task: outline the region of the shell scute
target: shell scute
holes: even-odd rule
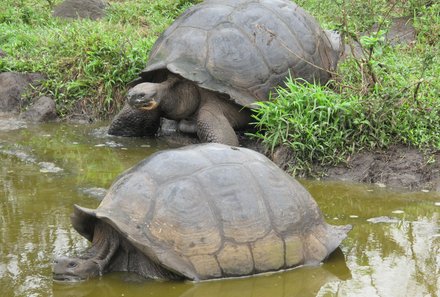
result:
[[[156,193],[157,198],[155,210],[150,223],[149,230],[154,239],[160,241],[165,247],[170,247],[178,253],[184,256],[190,256],[216,253],[220,248],[222,244],[222,238],[218,224],[209,204],[205,198],[205,191],[194,179],[188,178],[184,178],[164,184]]]
[[[246,9],[235,12],[231,17],[233,22],[253,44],[254,49],[259,52],[262,60],[260,63],[265,63],[270,69],[272,74],[282,74],[286,76],[289,66],[296,65],[298,58],[305,55],[299,41],[297,36],[291,32],[288,25],[284,22],[272,11],[260,5],[255,4]],[[247,63],[239,64],[243,67],[247,67]]]
[[[198,176],[198,180],[202,188],[209,189],[209,196],[215,212],[220,222],[224,237],[233,239],[236,242],[240,243],[253,241],[266,235],[271,229],[271,224],[269,216],[266,209],[264,199],[261,195],[256,187],[251,175],[239,165],[228,165],[216,166],[202,172]],[[246,183],[236,182],[241,180],[246,181]]]
[[[147,174],[151,176],[151,178],[155,180],[158,185],[162,184],[168,181],[174,181],[182,177],[186,177],[213,164],[211,162],[208,158],[204,158],[197,150],[170,150],[165,154],[159,153],[154,156],[158,157],[152,157],[147,160],[144,166],[140,167],[137,170],[139,174]]]
[[[257,272],[261,272],[273,270],[277,270],[285,266],[285,256],[283,239],[279,237],[276,233],[272,231],[267,236],[256,241],[251,244],[252,252],[254,259],[255,265],[255,269]]]
[[[268,66],[262,62],[263,57],[255,48],[251,40],[231,23],[227,23],[212,30],[208,41],[210,45],[207,56],[206,65],[206,69],[214,79],[223,83],[228,86],[232,86],[238,89],[246,89],[264,82],[270,75],[270,70]]]
[[[201,4],[191,15],[191,17],[187,17],[183,19],[179,24],[180,27],[194,28],[198,28],[206,30],[210,30],[217,26],[225,20],[225,16],[231,14],[234,10],[233,8],[228,6],[222,5],[211,5]]]
[[[252,255],[248,244],[239,244],[231,242],[225,242],[223,247],[217,256],[218,262],[224,274],[231,276],[249,275],[254,269],[254,264]]]
[[[316,212],[318,206],[310,195],[299,183],[283,172],[280,172],[278,168],[273,164],[269,163],[253,162],[247,164],[255,179],[255,184],[259,186],[263,196],[267,197],[266,201],[271,217],[272,224],[275,230],[280,234],[288,234],[304,232],[308,225],[319,224],[325,224],[320,212]]]

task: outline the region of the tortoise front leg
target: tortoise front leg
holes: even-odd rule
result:
[[[150,110],[146,111],[137,109],[132,107],[126,102],[122,109],[115,117],[110,125],[108,130],[108,134],[112,135],[130,137],[153,136],[157,131],[159,127],[160,123],[160,113],[159,109]]]
[[[197,132],[197,123],[195,120],[191,120],[183,119],[178,124],[178,130],[183,133],[192,134],[196,134]]]
[[[233,146],[238,146],[239,144],[237,136],[231,124],[228,120],[223,111],[220,105],[215,102],[207,101],[200,109],[197,118],[197,134],[199,138],[202,142],[211,142],[220,143]]]

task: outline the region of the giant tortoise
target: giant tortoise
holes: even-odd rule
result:
[[[327,31],[323,31],[315,19],[290,0],[207,0],[187,10],[163,33],[153,46],[147,66],[132,84],[132,88],[128,91],[127,102],[111,124],[108,132],[113,135],[128,136],[154,135],[158,129],[160,117],[180,121],[179,127],[181,131],[196,133],[202,142],[217,142],[236,146],[238,142],[234,129],[242,129],[247,127],[251,121],[251,109],[256,107],[255,102],[268,100],[275,87],[282,85],[289,74],[294,78],[300,78],[310,82],[326,83],[331,76],[331,71],[335,69],[341,48],[339,35]]]
[[[72,226],[93,244],[80,256],[75,258],[61,257],[54,261],[54,280],[74,280],[85,279],[113,271],[132,271],[147,278],[160,279],[181,279],[200,280],[244,276],[286,269],[300,265],[316,264],[322,261],[340,245],[352,226],[334,226],[326,223],[318,206],[306,189],[264,156],[252,150],[211,143],[162,151],[151,156],[118,177],[97,209],[87,209],[76,205],[72,219]]]

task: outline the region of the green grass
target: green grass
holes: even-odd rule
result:
[[[311,174],[311,164],[332,165],[345,161],[352,153],[366,149],[381,149],[393,144],[404,144],[417,147],[427,153],[440,150],[440,37],[438,33],[440,26],[440,5],[436,3],[426,7],[419,1],[408,1],[398,2],[400,7],[393,6],[384,1],[378,0],[367,2],[350,1],[355,4],[349,8],[355,9],[359,14],[342,15],[336,20],[331,18],[345,3],[330,2],[315,7],[321,12],[320,18],[335,28],[341,29],[345,35],[353,37],[361,42],[366,53],[359,59],[349,59],[340,64],[337,76],[328,86],[320,86],[288,80],[285,88],[278,88],[272,102],[262,103],[255,115],[255,122],[260,131],[250,135],[261,140],[268,148],[273,149],[279,146],[289,146],[295,154],[295,159],[290,170],[297,174]],[[412,15],[418,36],[415,44],[392,47],[383,40],[391,16],[396,17]],[[376,22],[383,22],[382,30],[360,38],[360,31],[350,31],[359,28],[366,29]],[[318,2],[312,1],[304,1],[305,8],[313,9]],[[367,10],[357,10],[357,5],[373,5]],[[369,16],[361,15],[362,11],[375,12]],[[348,18],[350,23],[343,24]]]
[[[261,130],[253,135],[272,149],[281,145],[291,147],[297,156],[291,171],[310,173],[310,163],[330,165],[346,160],[353,152],[365,149],[385,148],[392,144],[400,143],[415,146],[427,152],[440,149],[440,36],[440,5],[438,1],[422,0],[337,0],[313,1],[297,0],[298,4],[315,16],[326,29],[338,29],[347,40],[355,39],[361,42],[365,53],[356,60],[349,59],[340,64],[337,75],[328,86],[318,86],[289,80],[286,87],[278,89],[271,102],[262,103],[255,115],[255,123]],[[110,6],[106,17],[98,21],[80,20],[68,21],[52,18],[51,11],[62,0],[3,0],[0,12],[0,47],[8,56],[0,60],[0,71],[37,71],[45,73],[48,79],[36,92],[50,95],[56,100],[59,114],[63,116],[82,110],[98,118],[105,118],[112,115],[121,107],[126,90],[126,86],[146,64],[151,47],[159,35],[181,12],[198,1],[182,0],[109,0]],[[384,42],[383,37],[393,17],[410,16],[414,22],[418,37],[414,44],[392,47]],[[379,24],[379,31],[362,36],[374,24]]]
[[[288,145],[295,154],[295,167],[291,170],[306,170],[309,163],[319,162],[322,166],[343,161],[349,151],[347,146],[356,135],[355,123],[360,103],[357,97],[344,97],[327,88],[301,81],[295,81],[289,78],[285,88],[277,89],[277,98],[272,101],[258,103],[259,107],[254,116],[258,130],[253,136],[261,139],[271,150],[280,145]]]
[[[60,2],[29,0],[3,0],[2,6],[7,8],[0,11],[0,48],[7,54],[6,58],[0,59],[0,71],[44,72],[48,78],[39,91],[55,98],[60,115],[66,115],[73,112],[83,111],[102,118],[118,109],[122,104],[126,84],[137,76],[138,72],[145,66],[149,51],[160,33],[182,12],[191,5],[191,1],[147,1],[143,0],[121,1],[109,1],[110,6],[106,17],[99,21],[81,20],[67,21],[50,17],[53,7]]]

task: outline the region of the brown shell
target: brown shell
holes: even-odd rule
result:
[[[289,268],[300,264],[321,261],[338,246],[348,231],[347,227],[337,227],[326,224],[316,203],[307,191],[296,181],[285,173],[263,155],[245,148],[233,148],[219,144],[202,144],[156,153],[123,174],[117,179],[96,211],[77,207],[78,217],[84,217],[83,223],[78,222],[73,226],[87,238],[91,237],[86,221],[88,216],[96,217],[109,223],[150,258],[173,271],[195,280],[247,275],[262,272]]]
[[[206,89],[227,94],[237,103],[247,107],[256,101],[267,101],[275,86],[282,85],[289,73],[294,78],[301,78],[311,82],[318,81],[325,84],[331,76],[329,72],[336,64],[335,56],[329,40],[314,18],[290,0],[209,0],[190,8],[173,23],[159,38],[152,49],[148,63],[136,83],[154,80],[158,71],[167,70],[180,75]]]

